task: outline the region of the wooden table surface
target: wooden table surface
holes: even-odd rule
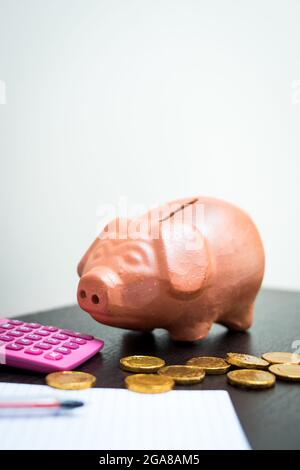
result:
[[[103,339],[105,343],[104,350],[77,369],[94,374],[97,378],[96,386],[122,388],[126,374],[118,366],[119,359],[123,356],[134,354],[156,355],[165,359],[168,364],[182,364],[191,357],[199,355],[209,355],[224,356],[228,351],[242,352],[259,355],[267,351],[296,351],[293,347],[293,342],[300,340],[300,293],[272,290],[262,290],[257,300],[255,311],[255,319],[253,327],[246,333],[231,332],[219,325],[214,325],[208,337],[202,341],[191,343],[175,343],[170,340],[168,333],[162,330],[156,330],[151,335],[108,327],[97,323],[76,306],[62,308],[18,317],[26,321],[33,321],[86,332]],[[229,393],[251,446],[255,449],[300,449],[300,383],[284,382],[277,381],[275,388],[262,391],[248,391],[235,388],[227,384],[225,375],[207,376],[201,384],[188,387],[192,389],[226,389]],[[0,366],[0,381],[39,384],[44,384],[44,375],[26,371]]]

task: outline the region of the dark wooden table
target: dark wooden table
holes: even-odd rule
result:
[[[77,369],[97,375],[97,387],[122,388],[126,373],[119,369],[118,364],[120,357],[132,354],[143,354],[154,355],[164,358],[168,364],[182,364],[191,357],[199,355],[208,355],[225,356],[226,352],[232,351],[249,353],[259,355],[267,351],[295,351],[292,347],[293,342],[300,339],[300,293],[271,290],[262,290],[258,298],[256,305],[254,326],[246,333],[231,332],[219,325],[215,325],[206,339],[196,343],[173,343],[165,331],[157,330],[151,335],[108,327],[97,323],[76,306],[63,308],[19,317],[26,321],[34,321],[87,332],[104,339],[105,345],[103,351]],[[284,382],[278,381],[274,389],[259,391],[245,391],[234,388],[227,384],[225,375],[206,377],[203,383],[189,387],[193,389],[226,389],[229,393],[251,445],[255,449],[300,449],[300,383]],[[0,366],[0,381],[39,384],[44,384],[44,375]]]

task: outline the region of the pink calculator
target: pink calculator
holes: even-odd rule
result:
[[[54,326],[48,326],[37,323],[29,323],[19,320],[0,318],[0,363],[5,364],[9,366],[41,372],[48,372],[62,370],[72,370],[90,358],[103,348],[104,342],[90,335],[66,329],[61,329]]]

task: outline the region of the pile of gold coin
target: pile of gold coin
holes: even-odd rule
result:
[[[167,365],[163,359],[157,357],[140,355],[128,356],[120,359],[120,366],[124,371],[135,373],[125,378],[125,385],[129,390],[142,393],[160,393],[172,390],[175,385],[190,385],[202,382],[206,375],[218,375],[227,373],[227,379],[229,384],[237,387],[257,390],[270,388],[274,386],[277,378],[281,380],[300,382],[300,354],[285,352],[266,352],[261,357],[235,352],[228,352],[225,358],[210,356],[200,356],[189,359],[186,364]],[[51,373],[46,376],[46,383],[52,387],[65,390],[82,390],[94,386],[96,382],[96,377],[88,373],[77,371],[59,371]]]
[[[159,393],[170,391],[177,384],[190,385],[202,382],[206,375],[218,375],[227,373],[227,379],[229,384],[240,388],[258,390],[272,388],[276,382],[276,378],[291,381],[300,381],[300,355],[286,352],[271,352],[265,353],[260,357],[242,353],[228,352],[225,358],[210,356],[200,356],[189,359],[185,365],[166,365],[164,360],[153,356],[128,356],[120,360],[120,367],[127,372],[135,372],[135,374],[125,377],[125,385],[130,390],[142,393]]]

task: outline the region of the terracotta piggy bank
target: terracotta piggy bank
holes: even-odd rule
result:
[[[160,328],[167,329],[174,340],[191,341],[204,338],[215,321],[231,329],[246,330],[252,323],[254,302],[262,281],[264,272],[264,250],[258,231],[251,219],[244,211],[224,201],[206,197],[196,197],[172,202],[151,211],[133,220],[117,219],[108,225],[90,247],[78,265],[80,279],[77,296],[80,307],[92,315],[95,320],[107,325],[144,331]]]

